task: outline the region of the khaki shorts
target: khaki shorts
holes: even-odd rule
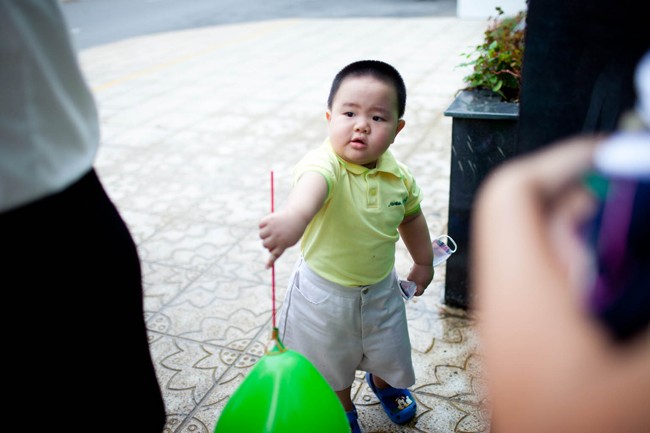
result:
[[[310,360],[336,392],[352,385],[356,370],[367,371],[380,377],[396,388],[406,388],[416,383],[411,357],[411,346],[408,331],[405,307],[395,271],[379,283],[370,286],[344,287],[316,275],[301,258],[293,271],[287,293],[280,314],[279,322],[280,338],[285,346],[302,354]]]

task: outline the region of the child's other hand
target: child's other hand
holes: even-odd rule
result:
[[[301,237],[307,224],[302,217],[298,214],[287,211],[282,211],[269,214],[260,221],[259,228],[259,235],[263,242],[263,246],[270,252],[270,256],[266,263],[266,269],[270,268],[286,249],[296,244]]]
[[[421,296],[429,285],[433,279],[434,273],[434,269],[432,264],[424,265],[414,264],[411,269],[407,278],[407,279],[416,283],[417,287],[416,291],[415,296]]]

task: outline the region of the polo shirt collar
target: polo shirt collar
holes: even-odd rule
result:
[[[376,167],[372,169],[367,168],[367,167],[343,160],[333,149],[329,138],[327,138],[324,143],[343,167],[348,171],[356,175],[371,172],[384,172],[393,175],[397,177],[401,177],[401,173],[397,162],[389,149],[379,157]]]

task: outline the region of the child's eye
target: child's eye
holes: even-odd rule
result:
[[[373,121],[375,121],[380,122],[385,120],[385,119],[379,116],[373,116]]]
[[[354,113],[350,112],[349,112],[342,113],[346,116],[349,117],[353,117],[354,115]]]

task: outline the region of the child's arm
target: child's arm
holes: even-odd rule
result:
[[[433,254],[432,245],[426,220],[421,211],[418,213],[405,218],[398,228],[402,239],[408,250],[414,262],[407,279],[416,283],[417,287],[415,296],[420,296],[432,281],[434,273],[433,266]]]
[[[294,186],[288,199],[288,203],[282,211],[269,214],[260,221],[259,228],[259,234],[263,242],[263,246],[268,249],[271,254],[265,266],[269,269],[286,249],[296,244],[300,239],[309,223],[322,206],[327,195],[328,189],[327,182],[321,174],[314,172],[307,172],[301,176]]]

